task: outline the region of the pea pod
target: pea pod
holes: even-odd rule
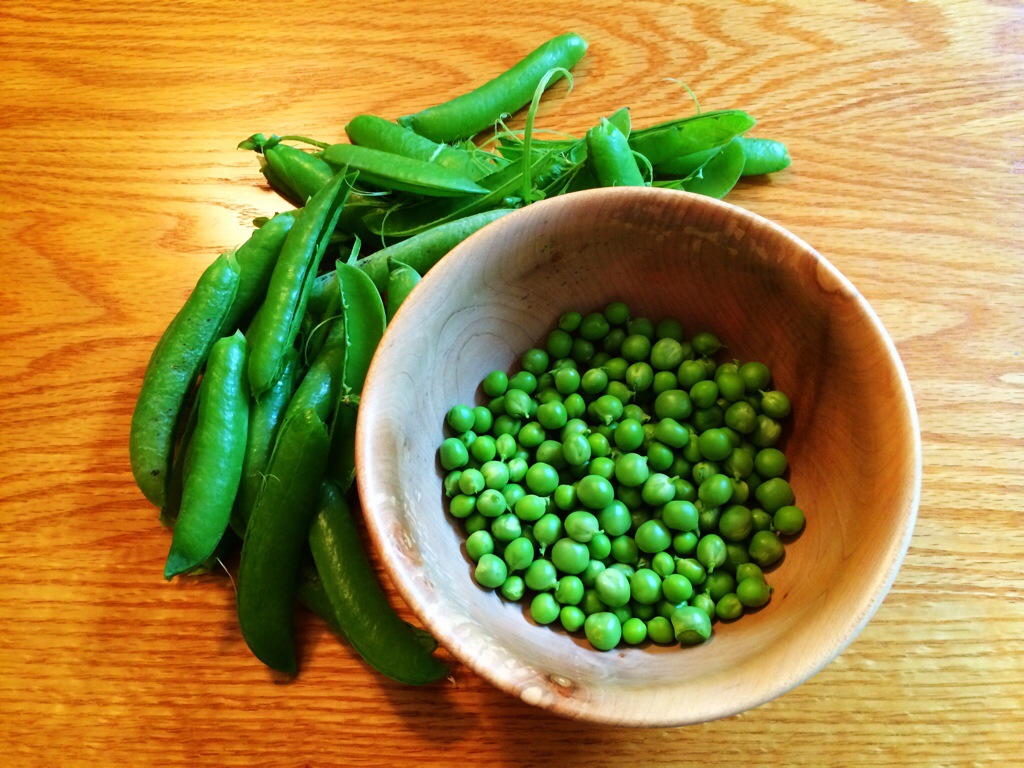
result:
[[[592,162],[594,171],[601,186],[644,186],[644,179],[625,135],[607,120],[602,118],[601,124],[589,130],[587,134],[587,144],[588,156]]]
[[[536,49],[507,71],[472,91],[449,101],[414,114],[401,117],[398,123],[433,141],[446,143],[469,138],[494,124],[501,116],[513,113],[531,101],[537,86],[548,71],[559,67],[569,69],[583,57],[587,47],[586,41],[574,32],[553,38]]]
[[[259,396],[279,378],[286,352],[294,344],[318,267],[354,178],[340,173],[328,185],[321,189],[297,215],[297,219],[286,239],[269,283],[265,301],[249,331],[250,352],[248,375],[253,394]]]
[[[301,559],[316,504],[328,454],[329,440],[325,426],[312,409],[308,409],[286,420],[281,428],[268,466],[266,483],[261,490],[244,537],[239,566],[237,603],[239,622],[245,641],[256,657],[272,668],[294,675],[297,671],[292,615]]]
[[[234,255],[240,270],[238,290],[230,312],[225,320],[225,331],[235,330],[254,310],[265,295],[271,276],[284,242],[295,221],[295,212],[288,211],[279,213],[270,219],[250,236],[248,240],[235,250]]]
[[[392,679],[407,684],[428,684],[448,675],[448,668],[432,655],[391,608],[365,554],[350,510],[340,489],[332,482],[325,482],[321,489],[319,507],[309,530],[309,543],[321,580],[339,623],[350,643],[371,666]]]
[[[336,406],[342,382],[346,350],[345,323],[343,319],[332,321],[326,340],[299,384],[285,414],[285,419],[296,413],[312,408],[325,423],[333,413]]]
[[[721,199],[732,189],[742,174],[744,164],[743,148],[734,140],[724,148],[702,168],[700,176],[686,180],[682,184],[683,190]]]
[[[344,128],[352,144],[379,150],[438,165],[470,179],[478,178],[493,170],[475,158],[474,153],[484,155],[491,163],[495,159],[492,154],[451,147],[434,142],[402,126],[379,117],[364,114],[354,117]]]
[[[655,166],[677,157],[725,145],[752,128],[757,123],[751,116],[741,110],[729,110],[704,113],[693,117],[661,124],[653,127],[633,132],[628,140],[632,149],[643,155]]]
[[[659,176],[679,178],[684,178],[689,176],[702,168],[722,150],[720,146],[679,156],[663,162],[654,167]]]
[[[421,276],[413,269],[407,265],[392,261],[393,266],[388,278],[387,301],[387,310],[386,314],[387,322],[390,323],[401,304],[420,280]]]
[[[334,144],[323,150],[322,157],[327,163],[338,168],[346,168],[359,172],[360,180],[388,190],[395,190],[436,197],[462,197],[467,195],[482,194],[487,192],[469,177],[434,164],[371,148],[349,144]]]
[[[370,278],[356,267],[338,262],[337,266],[345,333],[345,354],[341,396],[336,409],[332,426],[330,471],[329,476],[347,492],[352,483],[355,471],[355,430],[358,401],[373,355],[383,335],[386,322],[385,310],[379,294]]]
[[[407,265],[420,274],[424,274],[457,245],[484,226],[511,212],[511,209],[498,209],[476,214],[444,223],[374,253],[357,261],[355,265],[367,274],[380,292],[387,289],[389,272],[388,265],[390,261],[399,261]],[[334,287],[337,291],[336,273],[332,271]]]
[[[151,503],[162,508],[165,504],[172,461],[175,431],[186,397],[191,390],[214,342],[220,337],[225,320],[229,315],[238,290],[240,270],[234,257],[221,255],[201,276],[194,290],[157,344],[146,370],[131,422],[129,445],[130,462],[137,485]]]
[[[163,576],[168,579],[198,567],[212,554],[226,531],[240,482],[249,416],[249,393],[245,379],[246,341],[241,333],[220,340],[213,345],[203,380],[197,423],[190,442],[188,464],[184,473],[181,506]]]
[[[251,401],[248,429],[239,490],[232,513],[231,524],[237,535],[243,536],[260,491],[277,433],[300,376],[301,370],[298,352],[292,348],[285,356],[281,375],[271,388],[260,397]]]
[[[181,508],[181,501],[185,475],[188,469],[190,458],[189,449],[198,418],[199,407],[199,392],[197,391],[184,426],[173,458],[171,474],[168,485],[166,502],[160,513],[160,521],[166,527],[173,527]]]
[[[747,176],[767,174],[776,172],[786,168],[792,163],[786,145],[770,139],[739,137],[737,141],[742,149],[744,156],[744,167],[742,175]]]

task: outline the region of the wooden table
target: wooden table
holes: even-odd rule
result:
[[[1021,761],[1024,700],[1024,361],[1021,179],[1024,172],[1024,8],[1012,2],[659,3],[655,2],[515,3],[490,8],[460,0],[353,4],[185,1],[169,3],[8,0],[0,10],[0,124],[4,129],[0,361],[0,764],[13,765],[679,765],[683,764],[936,765]],[[125,446],[133,400],[153,344],[212,256],[246,238],[252,219],[283,207],[236,142],[257,130],[340,138],[346,119],[362,111],[395,117],[447,98],[507,67],[540,41],[572,28],[592,42],[569,98],[559,85],[540,111],[538,126],[581,133],[602,114],[629,104],[638,127],[691,112],[692,105],[673,77],[693,86],[705,108],[743,107],[761,120],[756,133],[788,142],[794,166],[769,180],[743,182],[728,199],[778,222],[817,246],[870,300],[897,343],[915,391],[924,442],[924,481],[917,530],[892,592],[862,635],[827,670],[775,702],[726,720],[680,730],[624,731],[559,720],[506,697],[460,666],[452,682],[414,690],[381,679],[307,614],[300,616],[302,675],[283,686],[248,654],[237,629],[231,585],[216,575],[166,585],[160,575],[170,537],[132,483]]]

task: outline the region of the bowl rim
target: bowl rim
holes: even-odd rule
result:
[[[912,436],[914,478],[911,499],[902,514],[903,533],[895,543],[890,542],[885,568],[876,570],[860,607],[813,659],[762,688],[760,693],[706,716],[637,717],[635,712],[620,714],[583,704],[577,697],[560,697],[538,707],[567,718],[610,725],[638,727],[673,727],[696,724],[731,716],[760,706],[796,688],[826,667],[857,637],[877,611],[893,585],[912,538],[920,502],[922,475],[922,448],[919,419],[910,382],[896,346],[874,309],[850,280],[812,246],[777,223],[732,203],[688,192],[646,187],[619,187],[580,191],[544,200],[511,212],[478,230],[456,246],[422,277],[421,285],[443,284],[449,272],[456,271],[481,240],[500,236],[505,229],[517,226],[520,219],[543,214],[549,209],[579,204],[591,198],[619,198],[624,202],[637,195],[658,198],[689,198],[688,204],[716,208],[751,225],[772,230],[774,235],[789,241],[807,256],[851,297],[883,343],[887,359],[897,375]],[[469,652],[454,630],[430,621],[423,594],[401,577],[403,570],[380,519],[361,501],[364,521],[371,541],[392,584],[420,622],[456,659],[500,690],[516,698],[522,698],[513,684],[481,659],[481,655]],[[372,454],[371,431],[365,418],[356,420],[356,479],[361,499],[374,498],[370,491],[375,475],[367,457]],[[418,306],[424,292],[415,289],[405,300],[385,332],[371,362],[362,393],[362,403],[372,402],[382,351],[393,344],[392,324]]]

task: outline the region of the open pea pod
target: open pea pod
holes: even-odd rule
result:
[[[368,275],[355,266],[339,262],[336,267],[340,291],[344,326],[345,347],[341,389],[331,429],[331,451],[327,476],[347,491],[355,478],[355,428],[359,397],[374,353],[383,335],[386,323],[386,312],[379,293]]]
[[[664,183],[656,182],[656,185],[679,189],[719,199],[725,196],[735,185],[743,172],[744,160],[743,150],[736,140],[727,145],[701,168],[699,173],[680,181]]]
[[[741,137],[736,140],[743,150],[745,160],[743,171],[743,176],[763,175],[776,172],[786,168],[790,165],[791,161],[787,147],[783,143],[769,139]]]
[[[386,315],[387,322],[390,323],[398,309],[421,279],[421,275],[408,265],[395,261],[390,261],[391,268],[388,279]]]
[[[434,197],[461,197],[486,194],[487,190],[476,183],[469,177],[438,165],[367,147],[348,144],[334,144],[323,150],[322,157],[331,166],[360,172],[360,180],[384,189],[395,190]]]
[[[722,147],[715,147],[710,149],[679,156],[655,165],[654,169],[657,176],[662,177],[669,177],[679,179],[685,178],[697,172],[719,153]]]
[[[705,112],[693,117],[661,124],[633,132],[628,140],[633,150],[643,155],[655,166],[677,157],[725,145],[752,128],[757,123],[752,116],[740,110]]]
[[[479,184],[487,189],[487,193],[476,197],[450,201],[428,201],[380,213],[374,213],[363,219],[370,231],[384,238],[410,237],[424,232],[433,227],[485,211],[509,207],[509,198],[517,197],[522,187],[524,173],[529,173],[531,178],[535,178],[545,171],[550,163],[554,162],[555,150],[549,150],[532,161],[528,168],[524,157],[505,168],[479,180]]]

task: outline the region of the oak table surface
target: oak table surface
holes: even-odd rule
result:
[[[1024,720],[1024,271],[1021,197],[1024,161],[1024,9],[1016,2],[658,2],[516,3],[487,8],[458,0],[362,4],[213,2],[9,2],[0,7],[0,122],[6,142],[0,174],[0,735],[2,765],[636,765],[729,764],[940,765],[1021,761]],[[238,632],[231,585],[217,575],[165,584],[160,574],[170,537],[132,482],[125,444],[132,406],[151,347],[213,256],[246,238],[253,218],[284,208],[236,142],[257,130],[341,138],[344,121],[361,111],[395,117],[451,97],[509,66],[540,41],[571,29],[591,41],[571,95],[559,84],[539,112],[538,125],[580,134],[601,115],[627,104],[638,127],[692,112],[677,77],[695,89],[704,108],[744,108],[761,120],[755,134],[786,141],[794,166],[769,180],[743,181],[728,199],[778,222],[819,248],[869,299],[897,343],[916,396],[924,448],[923,490],[915,535],[893,590],[862,634],[824,671],[780,699],[732,718],[682,729],[628,730],[557,719],[506,696],[458,665],[451,681],[420,689],[395,685],[373,672],[308,614],[299,613],[302,675],[283,685],[250,656]]]

